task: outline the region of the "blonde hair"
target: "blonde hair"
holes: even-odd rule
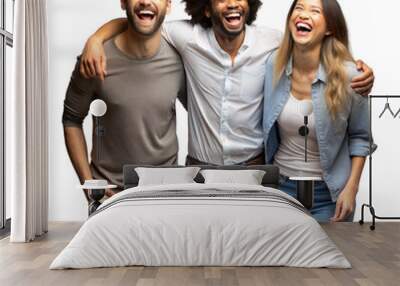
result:
[[[327,23],[327,30],[331,32],[323,41],[321,51],[321,62],[326,72],[327,80],[325,91],[325,95],[327,106],[332,118],[335,118],[337,114],[347,103],[349,91],[349,80],[345,65],[345,62],[355,62],[349,49],[348,31],[345,19],[342,10],[336,0],[321,0],[323,8],[323,13]],[[287,17],[285,32],[281,45],[277,53],[274,69],[274,85],[276,85],[282,76],[291,56],[293,51],[294,43],[289,28],[289,23],[290,19],[298,0],[295,0],[292,4]]]

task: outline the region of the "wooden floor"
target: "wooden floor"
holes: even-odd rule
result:
[[[164,268],[152,267],[148,268],[138,267],[103,269],[52,271],[48,270],[49,265],[55,257],[66,245],[80,227],[80,223],[51,223],[49,234],[30,244],[9,244],[8,238],[0,241],[0,286],[35,285],[69,286],[82,285],[125,285],[148,286],[158,285],[175,286],[186,285],[201,286],[224,285],[229,286],[296,285],[365,285],[400,286],[400,223],[378,223],[375,232],[370,231],[368,225],[361,226],[355,223],[345,223],[323,226],[326,231],[344,253],[353,265],[353,270],[302,269],[279,267],[225,267],[221,268],[211,267]]]

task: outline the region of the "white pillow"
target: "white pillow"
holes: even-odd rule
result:
[[[200,171],[205,180],[205,184],[212,183],[233,183],[238,184],[257,185],[262,185],[262,180],[266,172],[261,170],[221,170],[209,169]]]
[[[139,179],[138,186],[159,185],[172,184],[176,184],[195,183],[194,179],[199,172],[200,168],[196,167],[174,168],[152,168],[138,167],[134,169],[138,175]]]

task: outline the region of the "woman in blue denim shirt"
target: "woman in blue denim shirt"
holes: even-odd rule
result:
[[[280,48],[271,54],[266,63],[266,72],[263,125],[265,133],[266,161],[281,167],[281,190],[296,197],[296,183],[288,178],[298,176],[322,178],[315,184],[315,201],[311,213],[319,222],[336,221],[353,221],[355,201],[361,175],[366,157],[369,153],[368,99],[357,94],[350,88],[350,80],[358,73],[349,49],[347,28],[344,16],[340,7],[336,0],[296,0],[292,5],[288,14],[285,35]],[[304,161],[304,138],[299,133],[299,127],[303,125],[303,116],[300,111],[303,101],[312,101],[313,111],[309,118],[309,126],[308,162]]]

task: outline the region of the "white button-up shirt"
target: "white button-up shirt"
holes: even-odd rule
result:
[[[263,110],[263,91],[265,71],[265,62],[269,53],[278,47],[281,39],[281,32],[264,27],[246,26],[245,39],[233,63],[229,54],[222,50],[217,41],[213,29],[205,29],[198,25],[193,25],[186,21],[173,21],[165,24],[163,28],[163,35],[177,50],[181,55],[184,65],[187,79],[189,131],[189,143],[188,150],[189,156],[201,161],[213,164],[226,165],[240,163],[259,155],[263,150],[262,114]]]

